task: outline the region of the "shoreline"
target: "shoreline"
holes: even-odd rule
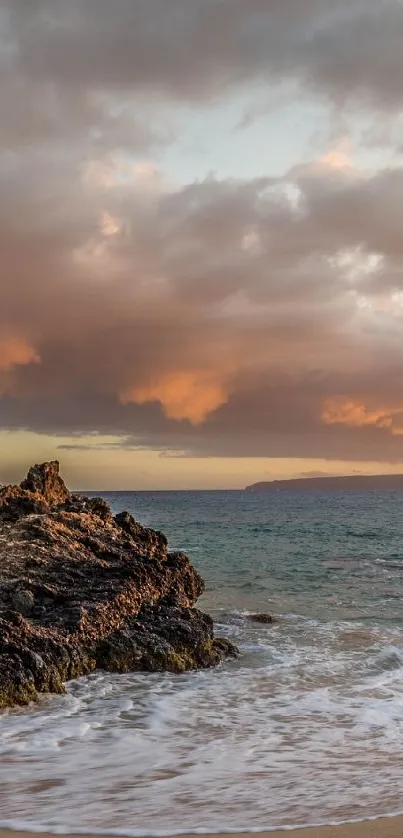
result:
[[[215,838],[237,838],[241,835],[248,838],[258,835],[262,838],[300,838],[403,838],[403,815],[396,816],[381,816],[375,819],[333,825],[293,828],[285,827],[271,831],[251,831],[216,833],[182,833],[180,838],[194,838],[198,835],[210,835]],[[32,830],[24,830],[8,828],[0,828],[0,838],[30,838],[34,835],[44,838],[51,838],[55,835],[64,835],[76,838],[87,838],[97,836],[104,838],[109,835],[130,836],[129,832],[121,830],[81,832],[61,832],[60,827],[52,833],[37,829],[33,825]],[[178,836],[171,836],[167,834],[166,838],[179,838]],[[138,833],[138,838],[141,838],[141,833]],[[146,832],[142,838],[147,838]]]

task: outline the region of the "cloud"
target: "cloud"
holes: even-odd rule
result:
[[[185,105],[195,107],[256,86],[294,85],[294,91],[342,105],[353,102],[358,114],[383,110],[389,119],[400,105],[402,62],[401,40],[403,7],[397,0],[342,0],[336,5],[327,0],[153,0],[87,0],[85,7],[77,0],[5,0],[1,6],[0,70],[5,81],[1,88],[0,245],[2,268],[0,286],[0,415],[3,428],[24,428],[58,434],[100,433],[121,439],[119,444],[202,456],[323,457],[361,459],[395,460],[400,457],[400,393],[402,384],[403,315],[402,258],[403,169],[397,165],[375,171],[358,169],[345,139],[280,176],[249,179],[209,177],[180,185],[171,181],[154,161],[153,151],[170,140]]]
[[[0,70],[3,81],[0,93],[1,121],[0,145],[13,150],[60,143],[69,154],[73,143],[79,143],[84,154],[95,148],[99,154],[118,149],[138,153],[171,142],[175,130],[174,104],[202,104],[256,86],[268,91],[288,84],[340,106],[351,103],[366,110],[373,108],[386,112],[399,112],[401,103],[403,7],[399,0],[339,0],[337,6],[330,0],[247,0],[124,0],[86,0],[85,5],[79,0],[3,0],[0,11]]]
[[[331,169],[340,170],[351,169],[352,163],[351,157],[346,148],[341,147],[335,148],[330,150],[318,160],[319,164],[330,167]]]
[[[13,336],[7,337],[0,335],[0,372],[7,373],[12,371],[16,366],[27,365],[40,362],[40,358],[34,348],[25,341]]]
[[[189,370],[171,373],[152,384],[137,388],[128,388],[120,397],[123,404],[135,403],[140,405],[155,402],[160,403],[164,409],[165,414],[168,418],[177,420],[188,419],[192,424],[197,425],[203,423],[211,413],[228,401],[228,392],[218,372],[211,371],[206,373],[202,370]]]
[[[190,100],[214,95],[245,82],[256,80],[268,81],[291,76],[342,98],[354,93],[383,105],[388,101],[400,102],[400,81],[402,68],[401,41],[403,10],[399,0],[340,0],[336,7],[328,0],[285,0],[281,5],[275,0],[219,0],[144,0],[116,0],[113,6],[106,0],[87,0],[85,10],[79,0],[72,0],[67,4],[61,0],[9,0],[3,3],[3,26],[10,45],[3,60],[6,67],[15,63],[23,76],[45,84],[53,80],[53,91],[80,92],[81,107],[100,98],[100,92],[143,88],[149,95],[157,92]]]
[[[334,476],[332,473],[319,470],[310,470],[306,472],[301,472],[295,477],[302,479],[309,478],[315,478],[330,477]]]
[[[334,398],[326,402],[322,415],[323,420],[326,424],[333,425],[341,424],[351,427],[358,427],[373,426],[380,429],[387,429],[394,435],[399,436],[403,435],[403,406],[382,408],[371,408],[364,404],[357,402],[345,400],[342,398]]]
[[[66,451],[76,451],[80,452],[93,451],[95,447],[87,444],[82,444],[76,443],[78,444],[65,444],[57,446],[57,450]],[[96,449],[99,450],[99,446],[96,446]],[[103,450],[102,446],[100,450]]]
[[[55,433],[97,432],[122,436],[125,445],[146,446],[207,456],[320,456],[366,458],[370,444],[375,458],[398,458],[397,417],[389,424],[388,411],[376,421],[378,405],[395,405],[401,370],[403,308],[399,301],[402,253],[400,228],[403,176],[402,169],[375,174],[311,161],[276,179],[259,178],[251,181],[209,179],[182,187],[164,184],[150,191],[136,182],[89,183],[85,178],[53,178],[52,161],[37,159],[37,166],[3,178],[0,240],[6,272],[14,280],[0,285],[0,334],[15,335],[14,352],[3,365],[1,414],[3,427],[24,427]],[[341,392],[348,405],[375,405],[353,422],[355,408],[330,408]]]

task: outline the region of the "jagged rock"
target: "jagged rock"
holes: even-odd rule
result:
[[[17,486],[5,486],[0,492],[0,514],[3,519],[7,518],[12,521],[17,519],[22,515],[26,515],[34,513],[39,514],[43,514],[49,511],[49,505],[43,496],[32,492],[23,490]]]
[[[27,491],[41,495],[49,505],[58,504],[64,504],[69,498],[69,492],[62,479],[59,475],[59,461],[52,461],[31,467],[26,478],[20,485],[21,489]]]
[[[105,500],[70,494],[59,474],[59,464],[55,462],[34,466],[21,485],[0,489],[0,708],[35,700],[39,692],[63,693],[65,681],[101,668],[119,672],[136,670],[181,672],[190,669],[210,667],[238,651],[229,641],[214,638],[212,619],[193,607],[204,588],[204,582],[183,553],[168,553],[166,536],[138,524],[127,512],[113,516]]]
[[[126,532],[138,541],[143,542],[148,545],[148,551],[150,555],[155,554],[161,557],[167,556],[167,540],[164,534],[160,532],[151,530],[142,526],[136,522],[130,513],[123,511],[115,516],[115,522]]]

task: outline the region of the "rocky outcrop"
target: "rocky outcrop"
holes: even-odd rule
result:
[[[238,651],[229,641],[214,638],[212,619],[193,607],[204,588],[203,581],[184,553],[169,552],[164,534],[140,526],[127,511],[113,516],[105,500],[70,494],[59,474],[59,463],[53,462],[34,466],[20,486],[7,486],[0,490],[0,708],[35,700],[39,692],[63,693],[66,681],[99,668],[117,672],[140,670],[182,672],[189,669],[211,667]]]
[[[57,460],[52,462],[36,465],[31,467],[26,478],[21,484],[20,488],[25,491],[41,495],[50,504],[61,504],[66,503],[69,499],[69,492],[62,479],[59,474],[59,464]]]

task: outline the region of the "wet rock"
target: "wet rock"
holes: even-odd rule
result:
[[[96,652],[97,664],[101,669],[123,672],[136,670],[184,672],[188,670],[213,667],[228,657],[234,657],[238,650],[228,641],[214,637],[212,619],[198,610],[170,606],[144,607],[137,617],[128,621],[124,629],[115,632],[97,646]]]
[[[258,613],[256,614],[248,615],[248,620],[255,623],[264,624],[271,624],[277,621],[275,619],[272,615],[265,613]]]
[[[183,672],[188,669],[211,667],[238,651],[229,641],[214,638],[212,619],[193,607],[204,588],[203,581],[184,553],[168,553],[166,536],[140,525],[126,512],[113,517],[107,503],[101,498],[87,498],[69,493],[59,474],[59,464],[55,462],[34,466],[20,486],[0,489],[0,707],[31,702],[41,692],[63,693],[65,681],[88,673],[99,667],[120,673],[134,670]]]

